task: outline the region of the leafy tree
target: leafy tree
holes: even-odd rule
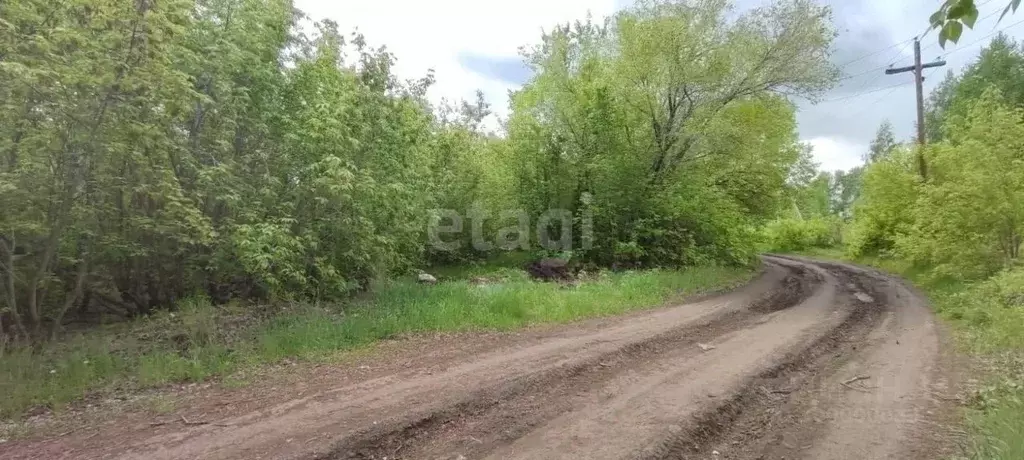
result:
[[[0,75],[4,94],[0,128],[0,164],[0,206],[5,210],[0,220],[7,310],[22,335],[39,335],[44,324],[59,326],[65,314],[82,297],[88,283],[117,276],[115,270],[144,270],[150,281],[144,291],[125,292],[121,294],[158,297],[187,283],[186,274],[172,265],[211,237],[209,223],[184,191],[167,161],[151,161],[178,151],[176,126],[183,107],[178,103],[196,97],[186,75],[171,66],[177,33],[190,22],[190,5],[183,2],[133,3],[112,1],[59,3],[36,1],[7,2],[1,8],[4,21],[0,34],[4,52]]]
[[[868,164],[886,159],[898,145],[895,138],[892,125],[887,119],[879,127],[874,138],[869,145],[869,152],[865,159]]]
[[[436,209],[527,210],[535,218],[554,208],[572,212],[572,235],[582,239],[593,217],[594,244],[578,254],[593,264],[628,266],[747,262],[755,252],[754,228],[795,204],[794,177],[807,174],[807,150],[797,142],[792,96],[816,97],[833,84],[838,73],[827,58],[834,35],[825,10],[806,0],[788,0],[733,18],[726,0],[646,1],[599,24],[590,21],[557,28],[524,56],[537,73],[513,98],[506,138],[489,131],[490,108],[479,91],[474,100],[433,106],[425,98],[434,76],[403,82],[392,73],[396,57],[358,35],[344,36],[330,20],[299,26],[304,17],[289,0],[20,0],[0,3],[0,283],[0,345],[56,335],[65,321],[146,315],[198,294],[215,300],[336,300],[422,263],[465,262],[488,254],[473,246],[469,230],[460,236],[461,250],[449,253],[430,246],[426,231]],[[477,221],[487,235],[509,225],[497,215]]]
[[[908,203],[913,203],[919,192],[919,178],[916,173],[916,159],[912,150],[905,147],[898,147],[886,158],[868,165],[864,169],[860,193],[854,205],[853,217],[846,240],[847,250],[852,256],[881,255],[891,254],[895,249],[898,235],[906,231],[913,222],[911,214],[907,212]]]
[[[926,138],[929,143],[936,143],[942,141],[945,136],[943,132],[946,114],[950,108],[960,80],[959,76],[951,70],[946,75],[942,81],[935,87],[929,95],[925,105],[925,116]]]
[[[1024,225],[1024,175],[1020,166],[1024,160],[1024,110],[1010,107],[1003,102],[997,90],[989,90],[976,100],[965,117],[950,120],[950,143],[937,146],[932,153],[933,181],[924,187],[913,209],[914,225],[900,242],[902,252],[917,262],[934,266],[938,273],[959,278],[971,278],[989,274],[1005,264],[1019,258]]]
[[[860,192],[864,167],[860,166],[846,171],[839,170],[834,172],[832,177],[830,195],[832,199],[831,213],[844,218],[849,218],[852,214],[854,204]]]
[[[545,36],[542,45],[526,53],[527,62],[534,68],[535,78],[513,97],[508,139],[517,157],[520,202],[535,214],[550,208],[580,210],[579,197],[588,192],[594,199],[589,208],[595,218],[595,246],[582,256],[598,264],[673,265],[709,260],[745,261],[754,250],[746,229],[755,221],[774,214],[785,198],[784,183],[798,155],[792,106],[782,94],[818,95],[835,81],[836,71],[826,60],[833,35],[823,9],[805,1],[782,2],[751,12],[734,21],[727,19],[728,4],[722,0],[695,3],[643,2],[602,24],[588,22],[560,27]]]
[[[960,75],[948,74],[945,79],[930,95],[926,114],[929,139],[933,142],[943,139],[946,135],[942,131],[949,116],[963,116],[976,99],[988,88],[994,86],[1001,92],[1003,100],[1017,107],[1024,107],[1024,47],[1001,32],[981,51],[977,60],[966,68]]]

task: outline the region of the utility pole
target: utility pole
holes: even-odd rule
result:
[[[923,179],[927,179],[927,169],[924,157],[923,147],[926,143],[924,117],[923,74],[922,76],[923,69],[928,68],[944,66],[946,62],[942,60],[922,64],[921,59],[921,49],[919,39],[915,37],[914,42],[914,52],[915,62],[913,66],[886,69],[885,73],[889,75],[907,72],[914,72],[916,90],[917,120],[917,133],[919,149],[918,156],[918,160],[920,173]]]

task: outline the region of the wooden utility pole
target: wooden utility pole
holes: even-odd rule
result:
[[[923,69],[928,68],[944,66],[946,62],[942,60],[922,64],[921,59],[921,49],[919,39],[915,37],[914,42],[914,52],[915,62],[913,66],[886,69],[885,73],[889,75],[907,72],[914,72],[916,90],[917,120],[917,134],[919,147],[918,160],[920,173],[923,179],[927,179],[927,168],[924,156],[923,147],[926,142],[924,118]]]

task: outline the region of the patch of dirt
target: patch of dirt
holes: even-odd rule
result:
[[[933,459],[955,450],[945,435],[953,410],[944,397],[958,387],[942,334],[920,296],[893,278],[849,265],[821,263],[805,259],[768,257],[761,277],[734,291],[705,296],[677,306],[564,326],[537,328],[517,333],[453,335],[393,341],[341,363],[311,367],[285,365],[272,373],[292,374],[291,378],[257,376],[266,381],[245,389],[200,388],[177,401],[179,409],[161,416],[134,412],[61,436],[0,444],[0,458],[248,459],[259,458],[332,459],[459,459],[642,458],[817,459],[874,458]]]

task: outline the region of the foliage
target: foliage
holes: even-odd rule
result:
[[[533,216],[553,208],[593,217],[593,245],[577,253],[582,259],[602,265],[635,266],[674,266],[710,261],[746,263],[754,253],[752,226],[774,215],[785,203],[784,184],[800,150],[795,137],[794,108],[784,94],[817,95],[835,83],[836,70],[827,60],[834,33],[822,8],[803,0],[781,2],[750,12],[735,20],[728,19],[728,2],[718,0],[683,3],[650,0],[623,11],[602,24],[590,21],[562,26],[545,35],[542,44],[526,52],[526,59],[536,73],[531,81],[513,96],[508,139],[513,154],[518,202]],[[584,234],[580,218],[573,227],[574,238]]]
[[[833,218],[818,217],[811,219],[804,220],[796,219],[779,219],[769,223],[763,228],[763,237],[766,250],[772,252],[795,252],[804,251],[814,248],[828,248],[837,246],[841,241],[841,229],[840,222]]]
[[[950,72],[929,97],[926,112],[927,136],[930,142],[937,142],[945,139],[947,135],[944,131],[950,118],[963,117],[976,99],[986,90],[994,86],[1001,92],[1003,103],[1024,108],[1024,47],[1005,34],[1000,33],[986,46],[981,50],[977,60],[969,65],[958,75]]]
[[[964,27],[973,28],[978,18],[979,12],[975,0],[945,0],[941,7],[928,18],[932,29],[939,29],[939,40],[940,46],[945,47],[946,41],[958,42]],[[1020,0],[1007,0],[1008,2],[1001,15],[1000,20],[1011,12],[1015,12],[1020,5]]]
[[[1024,349],[1024,284],[1024,270],[1017,268],[1004,270],[989,278],[971,285],[967,288],[944,297],[938,305],[939,311],[942,315],[954,321],[963,322],[976,352],[990,352],[1002,349]],[[972,334],[984,334],[976,337]]]
[[[469,156],[489,145],[482,135],[434,116],[424,97],[433,77],[402,83],[390,72],[395,58],[381,49],[371,49],[360,35],[346,42],[330,22],[320,22],[309,37],[295,27],[301,16],[289,0],[62,1],[21,0],[0,5],[0,43],[4,43],[0,64],[0,220],[0,346],[10,331],[22,341],[57,333],[68,318],[89,321],[111,314],[124,317],[147,315],[200,291],[220,303],[232,298],[285,299],[337,299],[423,260],[428,209],[455,195],[484,196],[462,185],[476,183],[487,165],[483,160],[446,176],[436,165],[454,152]]]
[[[912,261],[933,266],[936,273],[964,279],[971,279],[986,275],[1017,259],[1024,227],[1024,173],[1021,168],[1024,152],[1024,110],[1008,108],[1000,102],[999,92],[993,90],[985,93],[975,103],[965,118],[951,121],[949,144],[939,145],[931,153],[933,167],[932,180],[922,188],[911,214],[914,223],[900,243],[902,253]]]
[[[869,151],[865,159],[866,163],[874,163],[888,158],[891,154],[899,145],[896,141],[892,125],[888,120],[884,120],[877,130],[876,135],[869,145]]]
[[[572,234],[593,244],[575,244],[573,256],[603,266],[661,266],[750,262],[755,251],[753,227],[787,205],[785,182],[799,154],[791,95],[815,97],[835,83],[837,72],[827,59],[834,33],[823,9],[805,0],[789,0],[730,19],[727,0],[646,1],[599,24],[590,22],[558,27],[524,57],[537,73],[513,98],[506,138],[488,131],[489,105],[478,92],[476,100],[432,105],[425,99],[434,75],[403,82],[391,72],[396,58],[359,35],[344,37],[330,20],[299,27],[304,18],[289,0],[70,1],[18,0],[0,6],[0,209],[0,345],[57,336],[65,323],[150,315],[200,293],[219,305],[233,299],[334,301],[424,263],[468,263],[494,255],[494,245],[477,246],[467,228],[454,252],[431,245],[426,230],[441,208],[484,216],[471,224],[487,236],[509,227],[504,211],[522,209],[534,220],[555,208],[573,215]]]
[[[914,154],[910,148],[896,148],[889,157],[871,164],[864,169],[860,195],[854,206],[853,217],[846,241],[847,249],[852,257],[887,254],[895,248],[897,237],[913,222],[907,210],[907,203],[913,203],[918,193],[918,178],[915,173]]]

